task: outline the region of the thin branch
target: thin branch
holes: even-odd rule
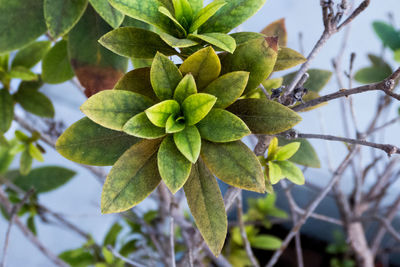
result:
[[[136,262],[132,261],[132,260],[127,258],[122,255],[117,251],[110,245],[108,245],[107,248],[115,257],[120,259],[125,262],[125,263],[135,267],[145,267],[146,265]]]
[[[334,93],[329,94],[309,101],[303,104],[297,105],[291,109],[295,111],[300,111],[306,108],[312,107],[322,103],[336,99],[342,97],[350,96],[350,95],[362,93],[370,91],[383,91],[387,95],[392,97],[400,101],[400,95],[393,93],[392,91],[395,85],[395,81],[400,77],[400,67],[394,73],[384,80],[382,82],[370,84],[350,89],[343,89]]]
[[[310,66],[311,62],[316,56],[324,45],[332,35],[338,32],[345,26],[353,20],[364,10],[369,6],[370,0],[366,0],[361,3],[358,7],[343,23],[338,26],[338,24],[342,16],[348,7],[348,4],[341,5],[341,10],[334,14],[332,6],[330,1],[326,2],[322,0],[321,3],[323,16],[323,20],[325,28],[320,38],[308,56],[307,61],[303,64],[290,84],[287,88],[283,96],[286,97],[295,89],[302,76],[306,73]]]
[[[253,267],[258,267],[260,266],[251,248],[250,242],[249,242],[246,231],[243,219],[243,211],[242,198],[242,194],[241,192],[237,198],[237,213],[239,224],[240,231],[243,243],[244,243],[246,253],[251,262]]]
[[[329,135],[312,134],[308,134],[299,133],[297,134],[296,135],[296,139],[297,138],[319,139],[333,141],[337,141],[360,145],[365,146],[372,147],[378,149],[379,149],[385,152],[390,156],[394,154],[400,154],[400,148],[397,147],[393,145],[387,144],[379,144],[362,140],[348,138]],[[288,135],[282,134],[284,136],[288,137]]]
[[[277,250],[275,252],[270,260],[266,266],[267,267],[271,267],[275,265],[281,255],[292,239],[300,229],[302,226],[311,215],[316,208],[317,208],[320,203],[326,196],[332,188],[338,181],[346,168],[355,154],[355,149],[352,149],[336,170],[327,186],[319,193],[315,199],[311,202],[303,215],[301,216],[296,224],[288,234],[282,243],[281,247]]]

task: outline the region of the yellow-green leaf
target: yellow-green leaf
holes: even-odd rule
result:
[[[120,26],[124,19],[124,14],[113,8],[108,1],[109,0],[89,0],[90,3],[96,11],[111,27],[116,28]]]
[[[268,167],[268,171],[269,179],[272,185],[274,185],[278,183],[284,177],[280,168],[279,165],[278,165],[273,162],[269,162]]]
[[[211,17],[220,9],[225,5],[227,4],[226,1],[222,0],[215,0],[199,11],[190,27],[189,32],[192,33],[194,32],[201,26]],[[213,32],[217,32],[219,31],[215,31]]]
[[[53,46],[48,52],[45,56],[42,62],[42,76],[43,80],[47,83],[54,84],[61,83],[69,80],[73,78],[75,74],[70,63],[68,56],[67,41],[65,40],[61,40]]]
[[[141,138],[150,139],[154,139],[159,138],[165,135],[165,129],[160,127],[155,126],[148,118],[145,112],[141,112],[133,117],[129,120],[126,123],[123,128],[123,131],[128,134],[134,136]]]
[[[211,110],[206,117],[202,120],[196,125],[199,131],[202,138],[214,142],[227,142],[236,141],[241,139],[245,136],[249,135],[251,132],[245,123],[239,118],[233,114],[227,111],[222,109],[217,108]]]
[[[182,64],[179,69],[183,74],[191,73],[194,77],[196,81],[198,90],[205,88],[209,83],[216,79],[219,75],[221,70],[221,66],[220,61],[217,55],[212,47],[207,47],[198,51],[187,58]]]
[[[121,212],[129,209],[141,202],[157,187],[161,180],[157,165],[157,152],[161,140],[157,139],[155,140],[143,140],[134,145],[123,154],[114,165],[109,174],[103,187],[103,190],[101,198],[101,210],[103,214],[110,213]]]
[[[107,90],[98,93],[89,98],[81,107],[81,111],[93,121],[107,128],[115,130],[121,131],[126,122],[135,115],[143,111],[147,108],[151,106],[152,102],[151,100],[144,96],[136,93],[120,90]]]
[[[154,59],[151,67],[150,76],[152,86],[155,93],[160,100],[164,100],[171,99],[174,93],[175,89],[181,80],[182,79],[182,75],[180,71],[173,62],[164,55],[160,53],[157,53]]]
[[[300,139],[288,140],[284,138],[279,137],[279,144],[284,145],[294,141],[296,142],[300,142],[300,147],[296,153],[290,158],[290,161],[295,163],[298,164],[314,168],[320,168],[320,161],[317,154],[315,150],[309,141],[305,139]]]
[[[238,141],[227,143],[214,143],[204,140],[203,139],[201,151],[201,157],[204,161],[209,169],[220,179],[226,183],[246,190],[253,191],[261,193],[265,193],[265,186],[264,177],[261,166],[257,158],[254,154],[245,144],[240,141]]]
[[[246,87],[249,76],[249,72],[240,71],[235,72],[231,72],[221,76],[208,85],[202,92],[216,96],[217,100],[214,106],[216,108],[225,108],[232,104],[237,99],[241,96],[243,92]]]
[[[8,90],[4,89],[0,89],[0,118],[1,116],[0,123],[0,133],[5,133],[10,128],[12,121],[14,117],[14,104],[13,99]]]
[[[171,47],[160,38],[159,35],[151,31],[139,28],[133,27],[122,27],[111,31],[101,37],[99,41],[102,45],[115,53],[120,55],[131,58],[152,58],[159,52],[169,56],[177,53],[176,50]]]
[[[244,92],[245,94],[258,87],[260,83],[264,81],[270,75],[273,70],[277,57],[278,48],[277,43],[277,39],[273,37],[268,37],[264,38],[254,39],[242,44],[238,46],[233,54],[224,54],[221,60],[222,66],[222,73],[228,73],[234,71],[245,71],[250,72],[248,83]]]
[[[166,100],[157,104],[156,104],[145,110],[145,112],[150,121],[156,126],[161,127],[165,127],[167,121],[170,116],[171,115],[175,115],[179,113],[180,111],[180,107],[179,103],[174,100]]]
[[[152,88],[150,80],[150,68],[147,67],[135,69],[125,74],[118,82],[115,86],[113,90],[122,90],[129,91],[143,95],[148,97],[153,100],[157,102],[159,101]]]
[[[279,148],[279,149],[276,154],[275,160],[280,161],[282,161],[290,159],[298,150],[300,146],[300,142],[293,142]]]
[[[305,179],[303,174],[301,170],[293,163],[289,161],[277,161],[276,164],[280,167],[282,175],[283,176],[285,177],[295,184],[299,185],[303,185],[305,183]]]
[[[275,134],[283,132],[293,127],[301,121],[301,117],[297,113],[286,107],[274,101],[263,99],[243,99],[237,101],[227,109],[235,114],[245,122],[252,132],[254,134]]]
[[[185,76],[180,82],[176,88],[174,94],[174,99],[180,104],[189,96],[197,93],[197,89],[195,81],[193,75],[189,74],[186,74]]]
[[[160,36],[162,40],[172,47],[183,48],[194,46],[198,44],[197,42],[189,39],[184,38],[184,39],[177,38],[164,32],[160,33]]]
[[[215,103],[217,99],[215,96],[209,94],[201,93],[191,95],[184,100],[182,104],[182,109],[184,116],[186,124],[193,125],[197,123],[203,119],[210,111]]]
[[[165,128],[166,133],[176,133],[182,131],[185,127],[185,123],[182,121],[177,120],[175,119],[176,115],[172,114],[168,119],[166,123]]]
[[[197,163],[193,167],[189,178],[184,187],[184,189],[188,204],[197,226],[206,243],[216,257],[220,254],[223,247],[227,232],[227,216],[226,216],[224,203],[217,181],[204,164],[200,158]]]
[[[201,137],[199,132],[196,126],[186,126],[183,130],[173,135],[174,141],[178,149],[187,159],[193,163],[195,163],[197,160],[199,156],[201,147]]]
[[[172,135],[165,137],[161,144],[158,153],[158,165],[159,171],[163,181],[172,193],[175,194],[185,183],[189,177],[192,165],[191,162],[186,159],[177,148],[175,144]]]
[[[61,135],[57,141],[56,146],[57,151],[63,156],[68,159],[78,163],[99,166],[108,166],[113,165],[124,152],[133,145],[140,141],[139,139],[121,132],[116,131],[105,128],[85,117],[72,125]]]
[[[296,66],[297,65],[304,63],[306,60],[306,58],[298,52],[292,49],[285,47],[280,47],[278,51],[278,56],[273,71],[280,71],[288,69]]]
[[[76,0],[72,1],[68,0],[44,0],[44,15],[46,23],[51,35],[55,38],[62,36],[67,33],[68,33],[79,20],[84,13],[87,6],[88,2],[87,0]]]
[[[193,39],[199,39],[217,47],[222,50],[231,53],[233,53],[236,47],[236,44],[235,39],[228,35],[223,33],[205,33],[203,34],[191,34],[187,37]]]

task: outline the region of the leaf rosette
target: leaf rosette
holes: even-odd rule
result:
[[[136,69],[124,75],[114,89],[100,92],[92,96],[82,105],[81,110],[87,117],[76,123],[66,130],[57,143],[57,150],[67,158],[82,163],[94,165],[113,165],[103,188],[101,208],[103,213],[121,212],[131,208],[143,200],[163,181],[173,194],[183,187],[187,197],[189,206],[200,231],[215,255],[220,253],[226,233],[226,216],[222,196],[214,175],[226,183],[243,189],[261,193],[265,192],[265,180],[261,164],[256,156],[240,139],[252,133],[273,134],[287,130],[299,122],[300,118],[295,112],[276,102],[265,99],[241,99],[252,80],[254,84],[265,79],[272,71],[278,54],[265,39],[256,39],[224,59],[230,62],[229,72],[212,47],[203,48],[190,56],[178,67],[165,55],[159,52],[155,56],[150,68]],[[245,58],[244,49],[263,50],[263,57],[259,58],[265,68],[251,69],[243,68],[239,60]]]

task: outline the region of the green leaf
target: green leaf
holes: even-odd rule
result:
[[[276,250],[280,248],[282,244],[282,241],[278,238],[274,236],[270,235],[265,235],[261,234],[254,237],[250,240],[249,240],[252,247],[259,249],[268,250]]]
[[[121,131],[125,123],[136,114],[142,112],[152,104],[152,101],[146,97],[136,93],[120,90],[107,90],[98,93],[88,99],[81,107],[81,111],[93,121],[104,127],[115,130]]]
[[[60,260],[61,259],[72,266],[77,267],[81,267],[90,266],[94,264],[95,263],[95,259],[93,255],[89,252],[88,252],[86,248],[77,248],[79,249],[70,250],[62,252],[59,256]]]
[[[388,77],[392,73],[391,69],[388,69],[376,66],[372,66],[374,67],[369,67],[363,68],[356,72],[355,76],[354,74],[354,79],[359,82],[364,84],[368,84],[382,81]]]
[[[201,234],[208,246],[215,256],[219,255],[223,247],[227,232],[227,216],[226,216],[224,203],[217,181],[200,158],[199,160],[193,167],[189,178],[184,187],[184,189],[188,204],[197,226]]]
[[[310,91],[316,92],[316,93],[320,92],[329,81],[332,75],[332,72],[327,70],[315,69],[310,69],[306,72],[309,74],[309,77],[305,84],[302,86],[306,88]],[[283,84],[287,85],[290,84],[296,74],[296,72],[295,72],[288,74],[283,77],[284,79]]]
[[[148,97],[153,100],[157,102],[159,101],[152,88],[150,80],[150,68],[139,68],[131,71],[125,74],[118,82],[115,86],[113,90],[122,90],[129,91],[143,95]]]
[[[160,53],[157,53],[154,59],[151,67],[150,76],[151,82],[153,89],[157,96],[160,100],[164,100],[171,99],[173,95],[175,89],[181,80],[183,75],[181,73],[174,63],[165,56]]]
[[[187,33],[185,29],[175,17],[171,13],[168,9],[162,6],[159,7],[159,12],[168,18],[174,23],[178,30],[178,35],[181,36],[185,36]]]
[[[160,38],[158,34],[144,29],[133,27],[122,27],[111,31],[101,37],[99,41],[102,45],[115,53],[125,57],[136,58],[152,58],[156,55],[157,51],[164,54],[169,56],[178,53]]]
[[[173,135],[174,141],[178,149],[187,159],[193,163],[197,163],[196,162],[199,156],[201,147],[201,137],[199,132],[196,126],[186,126],[183,130]]]
[[[9,68],[9,56],[10,58],[9,54],[0,54],[0,73],[1,71],[6,72],[8,72]]]
[[[279,148],[278,145],[278,138],[274,137],[273,137],[269,144],[268,148],[267,161],[275,160],[276,154]]]
[[[202,138],[214,142],[229,142],[239,140],[245,136],[246,136],[252,133],[247,126],[243,121],[233,114],[225,110],[216,108],[210,111],[207,116],[196,125],[199,131]]]
[[[290,161],[301,165],[310,167],[315,168],[320,168],[320,162],[317,154],[313,147],[308,140],[304,139],[300,139],[288,140],[284,138],[280,137],[279,138],[279,144],[284,145],[288,144],[294,141],[296,142],[300,142],[300,147],[296,153],[290,158]]]
[[[223,33],[206,33],[202,34],[190,34],[188,37],[190,38],[199,39],[217,47],[221,49],[230,53],[232,53],[235,51],[236,45],[235,39],[228,35]]]
[[[193,11],[188,0],[172,0],[175,12],[175,16],[180,22],[183,18],[184,19],[187,21],[190,19],[192,19],[193,13]]]
[[[392,26],[384,22],[379,21],[375,21],[373,24],[373,29],[374,27],[375,32],[382,41],[384,45],[388,47],[392,50],[396,50],[400,48],[400,33]]]
[[[288,69],[296,66],[305,62],[306,62],[306,58],[298,52],[292,49],[285,47],[280,47],[278,51],[278,55],[275,66],[273,71],[280,71]]]
[[[29,146],[28,151],[32,158],[40,162],[44,162],[44,159],[42,154],[40,150],[32,143],[30,143]]]
[[[1,117],[0,124],[0,133],[5,133],[10,128],[14,115],[14,104],[13,99],[8,90],[4,89],[0,89],[0,119]]]
[[[123,229],[123,227],[118,223],[114,223],[111,227],[109,231],[107,233],[104,239],[103,244],[104,246],[111,245],[113,248],[116,244],[117,238],[119,234]]]
[[[196,81],[198,89],[202,89],[206,87],[209,83],[216,79],[219,75],[221,70],[221,66],[220,61],[217,55],[212,47],[207,47],[198,51],[187,58],[182,64],[179,69],[183,74],[191,73],[194,77]]]
[[[249,76],[249,72],[239,71],[235,72],[231,72],[221,76],[217,79],[210,83],[202,92],[216,96],[217,100],[214,106],[216,108],[225,108],[232,104],[237,99],[241,96],[243,92],[246,87]]]
[[[11,67],[22,66],[29,69],[35,66],[44,56],[50,48],[52,42],[48,41],[39,41],[33,43],[22,49],[18,51],[13,60],[12,63]]]
[[[92,6],[96,11],[110,26],[114,28],[118,28],[120,26],[124,19],[124,14],[113,8],[107,0],[89,0],[89,1]]]
[[[158,153],[158,168],[163,181],[172,193],[174,194],[184,185],[188,178],[190,174],[192,164],[181,153],[177,148],[175,144],[172,135],[165,137],[161,144]]]
[[[193,75],[189,74],[187,74],[180,82],[176,88],[174,93],[174,97],[173,98],[180,104],[189,96],[197,93],[197,89],[195,81]]]
[[[156,126],[150,121],[145,113],[146,112],[141,112],[133,117],[124,125],[123,130],[125,133],[141,138],[150,139],[154,139],[159,138],[165,135],[165,129]]]
[[[34,169],[26,176],[19,175],[18,171],[11,171],[4,175],[12,182],[23,190],[27,191],[34,187],[36,193],[43,193],[51,191],[56,189],[67,183],[76,173],[75,172],[65,168],[53,166],[47,166]]]
[[[273,162],[269,162],[268,165],[268,174],[270,181],[272,185],[276,184],[284,177],[282,174],[281,168],[276,164]]]
[[[194,32],[208,20],[219,10],[225,5],[228,3],[224,0],[215,0],[199,11],[194,19],[192,24],[190,27],[189,32],[192,33]],[[210,31],[213,32],[220,32],[218,31]]]
[[[289,161],[279,161],[275,162],[280,168],[283,176],[285,177],[295,184],[299,185],[303,185],[305,183],[305,179],[303,174],[301,170],[293,163]]]
[[[157,104],[156,104],[145,110],[145,112],[150,121],[156,126],[161,127],[165,127],[167,121],[170,116],[171,115],[175,115],[179,113],[180,111],[180,107],[179,103],[174,100],[166,100]]]
[[[181,121],[175,119],[176,115],[172,114],[168,119],[166,123],[165,129],[166,133],[174,133],[182,131],[185,127],[185,123]]]
[[[396,62],[400,62],[400,49],[398,49],[394,51],[394,59]]]
[[[2,174],[6,172],[11,164],[14,158],[15,154],[11,153],[10,149],[7,147],[0,145],[0,174]]]
[[[301,117],[297,113],[286,107],[276,102],[265,99],[243,99],[237,101],[227,109],[235,114],[245,122],[252,132],[254,134],[275,134],[283,132],[293,127],[301,121]]]
[[[187,39],[183,39],[177,38],[171,35],[162,32],[159,35],[162,40],[172,47],[183,48],[194,46],[198,44],[196,41],[191,40]]]
[[[204,140],[202,141],[201,156],[207,166],[216,176],[227,184],[247,190],[261,193],[265,193],[265,186],[264,177],[261,166],[257,158],[251,150],[243,143],[241,141],[237,141],[228,143],[212,143]]]
[[[254,39],[262,39],[266,37],[262,34],[254,32],[236,32],[238,33],[233,33],[229,35],[234,38],[237,46],[247,42]]]
[[[194,16],[195,15],[202,9],[203,5],[203,0],[188,0],[188,1],[190,4],[192,8],[193,12]]]
[[[46,23],[51,35],[55,38],[62,36],[68,33],[72,29],[82,16],[87,6],[88,2],[87,0],[44,0],[44,15]]]
[[[70,32],[68,38],[68,52],[71,63],[75,73],[82,86],[86,89],[85,93],[88,97],[100,91],[113,88],[115,84],[123,75],[127,69],[128,59],[117,55],[102,46],[97,40],[112,29],[94,10],[91,6],[88,6],[85,13],[77,24]]]
[[[40,36],[46,32],[46,25],[43,18],[43,0],[21,1],[0,0],[0,33],[1,31],[0,40],[0,54],[22,48],[23,47],[34,41]]]
[[[265,27],[265,28],[260,32],[266,36],[276,36],[280,39],[278,39],[278,43],[280,47],[286,47],[287,45],[287,33],[285,24],[285,20],[286,19],[282,18],[273,22]]]
[[[226,33],[230,32],[233,29],[241,24],[249,18],[259,10],[264,4],[266,0],[249,0],[245,1],[241,0],[231,0],[224,6],[213,16],[205,23],[202,26],[199,30],[199,33],[219,32]]]
[[[28,150],[26,148],[22,153],[20,159],[20,166],[19,170],[20,174],[24,176],[28,174],[31,170],[33,159]]]
[[[41,93],[35,90],[27,89],[22,89],[17,90],[19,91],[14,95],[14,99],[27,111],[38,116],[43,117],[53,118],[55,111],[53,105],[51,101],[48,97]]]
[[[147,1],[139,0],[109,0],[110,4],[123,13],[129,16],[138,20],[143,21],[161,29],[162,30],[167,32],[174,33],[174,26],[170,20],[159,12],[159,8],[161,5],[161,1],[155,0],[145,0]]]
[[[70,63],[68,56],[67,41],[61,40],[53,46],[43,59],[42,66],[42,76],[43,80],[47,83],[53,84],[62,83],[69,80],[74,77],[74,72]]]
[[[217,99],[215,96],[209,94],[201,93],[191,95],[184,100],[182,104],[182,110],[184,115],[185,121],[187,125],[193,125],[197,123],[203,119],[210,111],[215,103]]]
[[[124,133],[105,128],[85,117],[72,125],[58,138],[56,145],[57,150],[62,156],[77,163],[100,166],[108,166],[113,165],[124,152],[130,147],[137,143],[139,139],[128,135]]]
[[[277,39],[272,37],[268,37],[260,39],[253,39],[237,47],[234,53],[224,55],[221,60],[222,66],[222,73],[228,73],[234,71],[245,71],[250,72],[249,80],[245,90],[245,94],[258,87],[260,83],[264,81],[272,73],[277,57]]]
[[[161,180],[157,165],[157,151],[161,140],[157,139],[158,140],[143,140],[134,145],[123,154],[114,165],[109,174],[103,187],[103,190],[101,198],[101,210],[103,214],[120,212],[128,210],[142,201],[157,187]]]
[[[279,149],[276,154],[275,160],[280,161],[282,161],[290,159],[298,150],[300,146],[300,142],[293,142],[279,148]]]
[[[9,73],[10,78],[14,78],[23,80],[24,81],[34,81],[38,80],[38,76],[29,69],[25,67],[21,66],[17,66],[13,68],[12,68]]]

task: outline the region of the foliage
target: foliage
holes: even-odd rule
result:
[[[355,261],[349,257],[349,247],[342,232],[338,230],[333,232],[333,238],[334,238],[333,242],[326,247],[326,251],[327,253],[332,255],[333,256],[330,260],[330,266],[333,267],[352,267],[356,266]]]
[[[7,140],[3,135],[11,128],[16,103],[26,111],[43,118],[54,118],[55,111],[51,100],[38,90],[45,84],[59,84],[76,77],[85,90],[88,99],[80,108],[86,116],[69,127],[58,139],[56,148],[63,156],[78,163],[100,166],[113,166],[104,185],[101,201],[102,213],[126,211],[141,202],[162,182],[174,193],[183,188],[196,225],[215,256],[221,252],[227,231],[227,218],[221,193],[214,175],[227,184],[259,193],[265,193],[265,179],[260,161],[240,139],[251,134],[263,134],[274,135],[290,129],[301,121],[301,117],[288,107],[257,93],[260,85],[268,83],[268,91],[288,82],[286,78],[270,79],[274,72],[289,69],[307,60],[299,53],[287,47],[287,36],[284,20],[279,20],[269,25],[260,33],[245,32],[229,33],[261,8],[266,0],[232,1],[215,0],[203,8],[203,1],[195,0],[147,1],[129,0],[51,0],[35,1],[26,4],[3,1],[0,5],[2,14],[0,32],[7,32],[7,38],[0,37],[0,115],[0,172],[9,175],[25,190],[29,189],[24,183],[37,181],[44,171],[40,168],[30,171],[33,159],[43,161],[44,150],[38,143],[40,136],[36,133],[29,137],[17,130],[15,139]],[[39,191],[48,191],[65,183],[71,177],[61,175],[60,181],[43,179],[35,185]],[[288,174],[296,170],[289,161],[274,159],[292,180],[301,183],[300,175]],[[330,73],[315,72],[315,91],[319,91],[329,79]],[[103,255],[93,263],[121,264],[111,260],[109,253],[102,248],[96,255]],[[20,174],[7,171],[14,157],[20,152]],[[87,255],[90,242],[85,247],[65,256]],[[303,165],[318,166],[319,160],[314,156]],[[129,59],[136,68],[126,73]],[[304,145],[303,153],[312,153],[312,147]],[[41,73],[37,73],[37,65],[41,60]],[[22,15],[27,20],[15,23]],[[37,39],[45,33],[48,40]],[[168,56],[177,56],[174,61]],[[18,88],[11,87],[19,82]],[[19,49],[14,56],[11,52]]]

